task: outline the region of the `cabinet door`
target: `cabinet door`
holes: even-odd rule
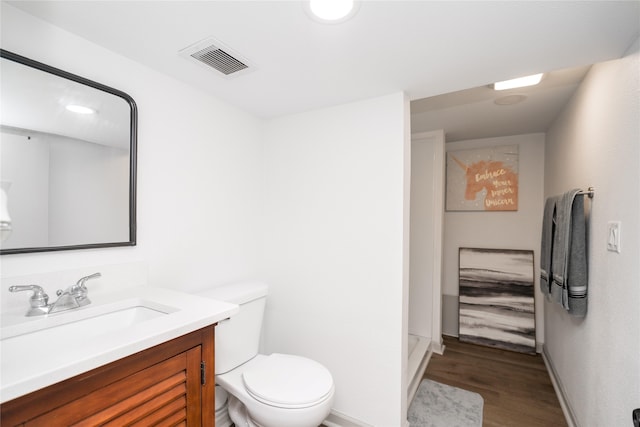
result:
[[[200,374],[201,348],[198,346],[105,387],[94,391],[82,398],[69,403],[29,421],[24,426],[47,426],[58,425],[83,427],[94,426],[126,426],[149,425],[165,426],[183,425],[198,426],[201,418]]]

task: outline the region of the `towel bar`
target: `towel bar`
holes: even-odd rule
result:
[[[576,194],[585,195],[586,195],[590,198],[593,198],[594,196],[595,191],[594,187],[590,187],[586,190],[582,190]]]

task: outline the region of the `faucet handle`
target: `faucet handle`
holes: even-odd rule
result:
[[[77,306],[82,306],[92,303],[88,297],[88,289],[85,285],[85,281],[95,278],[101,277],[101,273],[98,272],[93,274],[83,277],[77,281],[77,283],[69,287],[64,291],[60,289],[55,293],[60,297],[66,294],[70,296],[74,299]]]
[[[15,285],[17,286],[12,286],[7,289],[11,292],[29,291],[33,291],[33,293],[29,300],[31,308],[28,313],[28,316],[32,315],[41,314],[40,312],[47,312],[48,297],[49,298],[43,288],[37,285]]]
[[[95,278],[101,277],[101,273],[99,272],[80,278],[75,284],[70,286],[64,291],[60,289],[56,291],[57,296],[61,296],[64,293],[68,293],[73,295],[77,297],[86,297],[88,290],[85,284],[86,281]]]
[[[96,273],[83,277],[77,281],[76,285],[82,288],[86,287],[84,285],[86,281],[94,278],[98,278],[101,277],[101,273],[100,272],[96,272]]]

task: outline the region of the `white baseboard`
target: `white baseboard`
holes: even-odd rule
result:
[[[328,417],[327,417],[323,423],[327,427],[375,427],[371,425],[355,419],[339,412],[334,410],[332,410]]]
[[[441,336],[438,342],[438,340],[433,340],[431,343],[430,350],[434,353],[441,355],[443,355],[446,347],[443,342],[443,340]]]
[[[423,377],[426,370],[428,364],[433,353],[432,346],[433,342],[434,341],[430,342],[426,352],[422,360],[421,361],[414,377],[409,379],[410,381],[408,388],[407,399],[408,397],[407,403],[409,406],[413,399]]]
[[[566,421],[569,427],[578,427],[575,417],[566,397],[566,393],[565,393],[559,378],[547,353],[545,345],[543,346],[541,354],[542,356],[557,396]]]

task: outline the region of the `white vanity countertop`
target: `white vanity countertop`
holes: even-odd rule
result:
[[[109,293],[89,295],[92,303],[80,308],[45,316],[28,317],[24,315],[28,307],[26,303],[23,312],[2,313],[0,351],[0,402],[5,402],[170,340],[231,317],[238,311],[238,306],[225,302],[161,288],[142,286]],[[155,313],[153,318],[137,320],[125,327],[118,327],[105,316],[104,326],[100,326],[100,317],[109,313],[126,311],[134,307],[141,307],[143,313]],[[83,320],[98,319],[97,325],[93,322],[92,330],[84,328]],[[61,328],[56,331],[56,327],[64,324],[66,329]]]

